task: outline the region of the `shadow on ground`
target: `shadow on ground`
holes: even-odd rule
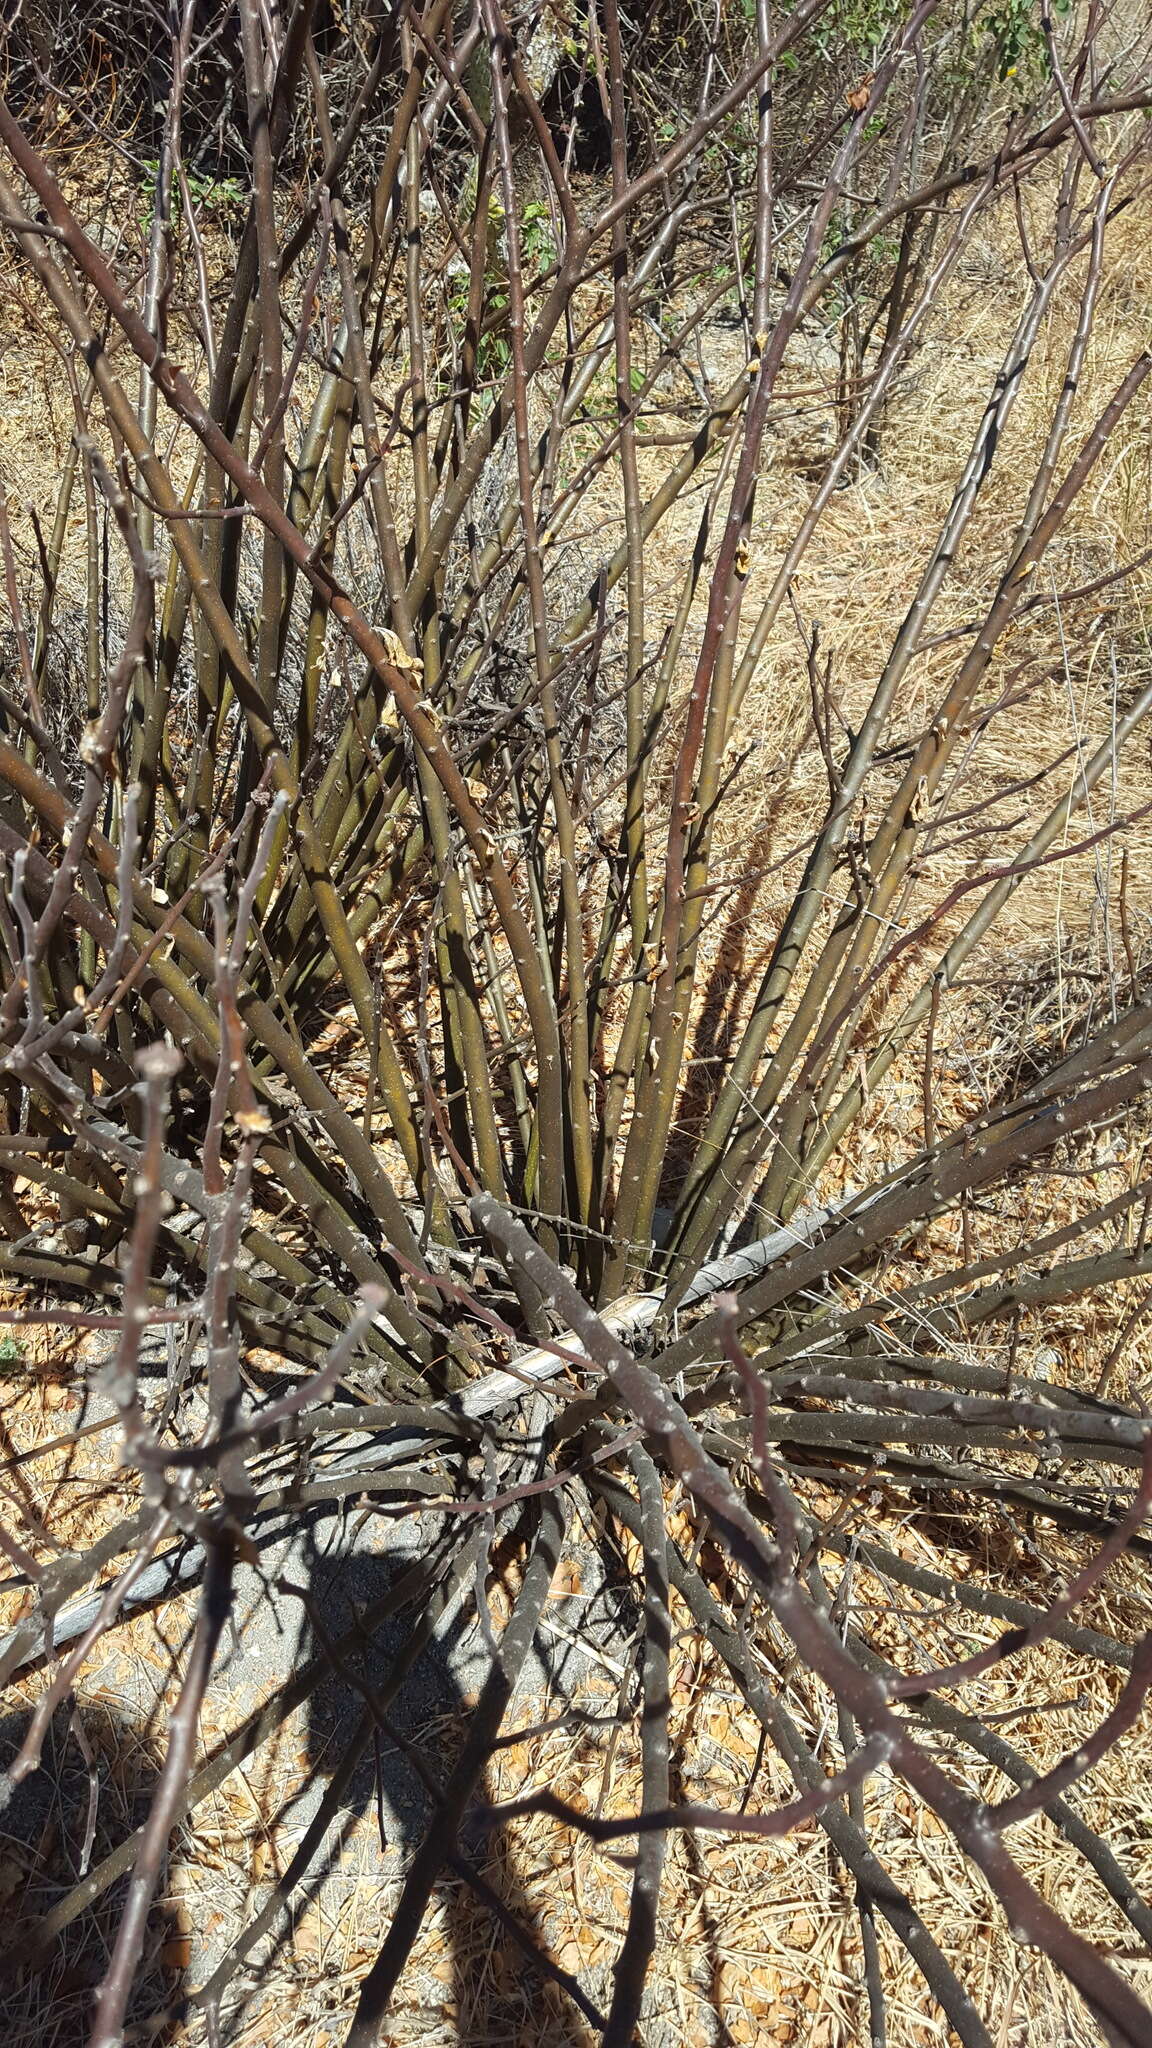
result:
[[[292,1955],[293,1930],[310,1904],[321,1899],[327,1919],[340,1923],[355,1893],[359,1943],[371,1956],[384,1939],[414,1855],[438,1822],[435,1792],[452,1770],[489,1665],[489,1650],[471,1598],[425,1642],[419,1633],[426,1617],[409,1607],[360,1640],[318,1684],[301,1715],[305,1783],[282,1801],[272,1821],[295,1881],[278,1911],[269,1885],[247,1885],[247,1919],[268,1915],[259,1939],[234,1952],[245,1919],[226,1916],[215,1934],[177,1918],[165,1889],[154,1907],[128,2018],[126,2045],[206,2038],[205,1987],[212,1985],[220,2045],[261,2039],[250,2030],[271,1989],[292,1982],[307,2006],[325,1990]],[[128,1886],[124,1876],[71,1924],[35,1969],[22,1959],[19,1926],[38,1922],[145,1819],[164,1752],[162,1719],[116,1709],[103,1694],[61,1708],[51,1726],[40,1769],[17,1786],[0,1818],[0,1901],[6,1924],[7,1972],[0,1980],[0,2038],[14,2048],[83,2048]],[[484,1899],[459,1871],[441,1868],[434,1893],[441,1910],[435,1973],[409,1968],[389,2009],[381,2040],[413,2038],[465,2044],[532,2042],[586,2048],[598,2035],[585,2016],[555,1988],[542,2000],[541,1931],[499,1830],[482,1837],[465,1829],[459,1847],[495,1898]],[[233,1727],[379,1602],[430,1535],[411,1521],[402,1540],[381,1524],[376,1550],[332,1519],[297,1534],[236,1577],[235,1620],[213,1674],[214,1717]],[[550,1604],[521,1691],[536,1706],[548,1694],[552,1717],[580,1696],[591,1644],[613,1640],[617,1656],[629,1633],[617,1594],[602,1580],[592,1593]],[[339,2039],[355,2007],[356,1975],[326,1989],[329,2037]],[[0,1720],[0,1767],[17,1755],[29,1722],[27,1711]],[[197,1856],[195,1819],[173,1834],[172,1869]],[[292,2024],[279,2041],[311,2039],[313,2028]],[[514,1703],[508,1725],[526,1721]]]

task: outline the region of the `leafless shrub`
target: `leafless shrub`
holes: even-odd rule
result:
[[[958,7],[688,9],[683,47],[660,44],[661,9],[364,8],[335,40],[310,5],[189,5],[147,15],[164,66],[158,151],[132,231],[97,239],[69,164],[6,103],[0,203],[12,289],[57,339],[77,422],[50,529],[0,505],[11,635],[0,703],[2,1273],[24,1292],[8,1323],[109,1328],[117,1343],[105,1385],[138,1504],[89,1550],[66,1555],[15,1506],[0,1541],[33,1605],[3,1649],[6,1679],[43,1657],[47,1680],[9,1781],[18,1785],[95,1645],[139,1607],[198,1583],[200,1600],[147,1821],[20,1941],[29,1968],[93,1894],[132,1869],[89,2040],[119,2043],[173,1828],[349,1650],[310,1609],[320,1655],[218,1756],[197,1760],[196,1727],[228,1620],[235,1566],[318,1504],[356,1497],[441,1515],[445,1533],[379,1609],[411,1616],[410,1663],[436,1613],[475,1585],[492,1659],[454,1768],[437,1780],[365,1680],[360,1745],[385,1736],[429,1785],[436,1816],[359,1991],[348,2042],[377,2040],[442,1868],[453,1870],[610,2043],[633,2039],[655,1946],[668,1830],[784,1832],[816,1818],[856,1883],[872,2040],[886,2037],[877,1913],[889,1922],[961,2041],[991,2039],[959,1973],[870,1842],[862,1787],[885,1772],[935,1811],[1022,1940],[1045,1951],[1110,2041],[1143,2042],[1152,2021],[1129,1981],[1021,1873],[1008,1831],[1043,1809],[1147,1945],[1152,1913],[1064,1794],[1133,1733],[1150,1679],[1149,1649],[1085,1618],[1108,1570],[1147,1553],[1151,1462],[1144,1404],[1112,1399],[1146,1297],[1152,1188],[1141,1148],[1152,1046],[1143,891],[1129,867],[1151,807],[1133,763],[1152,696],[1146,668],[1102,655],[1149,553],[1142,533],[1086,518],[1129,464],[1152,357],[1135,349],[1101,393],[1087,374],[1126,221],[1146,195],[1146,48],[1108,8],[978,29]],[[636,1834],[628,1928],[603,2010],[492,1891],[468,1831],[501,1815],[482,1789],[582,1490],[640,1547],[641,1616],[619,1715],[640,1726],[643,1810],[622,1823],[527,1799],[604,1840]],[[804,577],[844,491],[884,472],[906,392],[985,239],[1015,234],[1012,318],[930,528],[918,534],[865,686],[812,612]],[[796,1783],[794,1804],[739,1813],[675,1797],[668,1651],[674,1593]],[[1094,1732],[1038,1776],[978,1710],[942,1703],[1009,1659],[1058,1640],[1126,1675]],[[1082,1545],[1065,1589],[1028,1604],[982,1581],[979,1555],[930,1586],[887,1540],[890,1500],[925,1513],[961,1496]],[[1059,1028],[963,1064],[964,985],[1003,971],[994,933],[1067,879],[1094,907],[1057,969]],[[850,1595],[856,1562],[1008,1627],[978,1650],[893,1646]],[[1092,1384],[1043,1364],[1044,1314],[1113,1288],[1132,1304]],[[201,64],[234,50],[244,170],[188,147]],[[215,2029],[246,1954],[309,1875],[311,1846],[183,2015]],[[938,1728],[1018,1782],[1006,1799],[978,1801],[934,1753]],[[497,1638],[482,1591],[497,1533],[521,1555],[507,1626]],[[779,692],[780,759],[764,778],[746,734],[767,673]],[[141,1350],[151,1324],[185,1333],[158,1403],[143,1392]],[[84,719],[47,701],[73,619]],[[831,1731],[819,1755],[787,1702],[797,1668]],[[254,1406],[244,1352],[274,1353],[288,1388]],[[763,959],[750,962],[745,931],[763,887],[781,892]],[[593,175],[576,133],[591,93],[609,160]],[[530,1391],[534,1428],[520,1439],[490,1421]],[[700,1518],[688,1551],[668,1522],[677,1485]]]

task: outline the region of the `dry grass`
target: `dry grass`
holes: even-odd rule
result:
[[[997,258],[997,289],[970,275],[958,275],[938,309],[928,339],[888,412],[880,466],[834,494],[795,580],[796,607],[805,627],[818,620],[823,650],[831,652],[839,713],[855,728],[878,677],[947,509],[960,459],[972,442],[1022,300],[1023,268],[1006,200],[987,247]],[[1152,663],[1148,602],[1152,571],[1148,567],[1080,605],[1027,614],[1000,647],[981,701],[993,702],[1010,674],[1022,667],[1028,694],[992,725],[947,791],[942,810],[966,809],[1060,760],[1039,793],[1047,808],[1066,793],[1081,758],[1108,735],[1114,691],[1122,706],[1146,682]],[[816,829],[828,798],[825,767],[811,738],[796,752],[810,715],[805,653],[792,615],[785,608],[763,657],[743,714],[741,741],[755,750],[718,826],[722,846],[728,847],[736,919],[718,913],[705,942],[706,959],[721,962],[731,1016],[736,1017],[791,899],[802,863],[780,857]],[[977,519],[933,616],[932,638],[979,620],[1003,568],[1065,368],[1082,275],[1072,271],[1043,328]],[[1044,869],[1011,898],[972,973],[1063,960],[1088,945],[1098,963],[1114,930],[1119,853],[1096,850]],[[1132,559],[1152,541],[1152,404],[1145,393],[1136,401],[1119,445],[1076,505],[1044,572],[1047,593],[1075,587]],[[1077,397],[1067,461],[1148,339],[1152,205],[1146,192],[1115,230],[1096,332]],[[752,621],[812,490],[784,460],[775,468],[770,445],[756,523],[764,538],[747,583],[743,618]],[[1028,835],[1019,821],[1037,813],[1035,794],[994,811],[983,834],[950,853],[932,853],[928,883],[913,900],[921,914],[984,859],[991,864]],[[1111,816],[1140,812],[1152,796],[1147,741],[1138,734],[1125,752],[1115,782],[1065,840],[1085,839]],[[909,676],[892,743],[924,729],[967,641],[927,651]],[[1129,910],[1138,953],[1144,953],[1152,924],[1152,817],[1143,816],[1122,835],[1130,860]],[[652,569],[672,573],[691,542],[695,513],[678,506],[655,538]],[[739,896],[739,877],[762,859],[775,865],[750,905]],[[965,994],[947,994],[950,1033],[962,1045],[969,1022]],[[1101,897],[1110,883],[1111,916],[1101,917]]]

